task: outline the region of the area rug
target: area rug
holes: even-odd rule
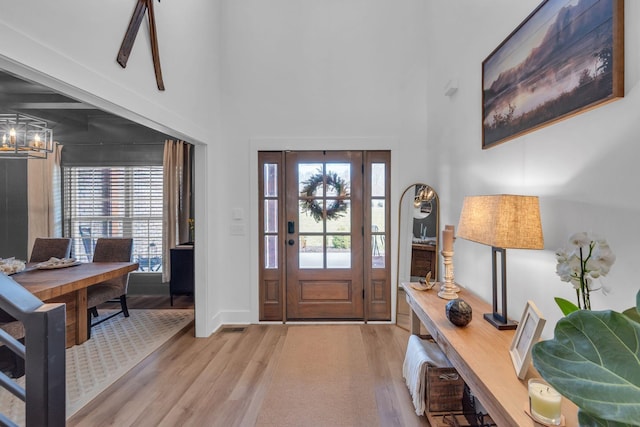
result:
[[[186,326],[193,320],[193,310],[157,310],[129,310],[130,318],[119,315],[92,328],[92,338],[83,344],[74,346],[66,350],[66,369],[67,419],[72,415]],[[19,425],[25,426],[25,404],[0,387],[0,411]],[[100,311],[101,316],[107,316],[109,311]],[[24,387],[24,376],[18,383]]]
[[[359,325],[320,325],[316,326],[289,326],[281,358],[276,368],[259,412],[256,425],[261,427],[274,426],[282,427],[303,426],[375,426],[379,425],[371,370],[367,362],[367,357]]]

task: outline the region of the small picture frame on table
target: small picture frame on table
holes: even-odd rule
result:
[[[523,380],[526,376],[531,360],[531,347],[538,341],[546,321],[532,301],[527,301],[526,305],[517,328],[509,350],[514,367],[518,378]]]

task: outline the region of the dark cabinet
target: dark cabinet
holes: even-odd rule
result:
[[[424,278],[429,271],[434,272],[436,261],[436,255],[435,246],[420,244],[413,244],[412,247],[411,276],[415,276]],[[435,281],[435,274],[432,273],[434,277],[433,278]]]
[[[181,245],[174,248],[170,249],[171,268],[170,289],[170,295],[171,305],[173,305],[173,295],[194,295],[194,249],[193,245]]]

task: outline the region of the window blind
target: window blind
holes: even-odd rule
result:
[[[162,272],[163,173],[162,166],[137,166],[93,167],[63,166],[64,196],[64,235],[72,238],[72,255],[80,261],[91,261],[96,240],[101,237],[133,237],[133,260],[141,265],[139,271]]]

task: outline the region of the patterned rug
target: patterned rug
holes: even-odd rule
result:
[[[130,310],[130,318],[119,315],[93,328],[91,339],[81,345],[74,346],[66,350],[66,369],[67,419],[95,397],[191,322],[193,318],[193,310]],[[0,412],[21,426],[25,425],[25,404],[0,387]],[[17,382],[24,388],[24,376]],[[109,311],[100,311],[101,316],[107,316]]]

